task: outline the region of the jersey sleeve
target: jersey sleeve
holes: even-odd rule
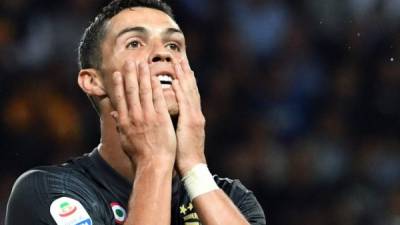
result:
[[[15,183],[8,201],[5,221],[5,225],[111,225],[105,223],[104,213],[100,206],[99,201],[95,195],[91,192],[89,187],[86,187],[82,179],[75,178],[69,173],[60,173],[42,170],[31,170],[20,176]]]
[[[265,215],[261,206],[252,192],[250,192],[245,194],[245,195],[241,200],[241,201],[238,205],[239,209],[246,218],[250,224],[255,225],[266,225]]]
[[[216,179],[217,183],[219,184],[220,188],[224,190],[248,221],[252,225],[266,225],[266,221],[265,216],[263,209],[256,198],[253,192],[249,190],[238,180],[233,180],[224,178],[222,178]]]

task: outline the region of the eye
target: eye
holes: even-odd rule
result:
[[[137,48],[142,46],[142,44],[137,40],[132,40],[134,41],[130,41],[126,46],[126,48]]]
[[[169,43],[167,44],[167,48],[168,48],[174,51],[178,51],[179,53],[180,49],[180,48],[177,44],[173,43]]]

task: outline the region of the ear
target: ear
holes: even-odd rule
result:
[[[94,69],[81,69],[78,75],[78,83],[80,87],[84,92],[90,96],[95,96],[100,97],[106,95],[105,89],[103,83],[103,81],[98,71]]]

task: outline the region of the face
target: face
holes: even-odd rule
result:
[[[174,68],[172,63],[186,58],[186,49],[184,36],[179,27],[168,15],[161,11],[153,9],[141,7],[137,7],[129,9],[125,9],[111,19],[106,25],[106,34],[102,46],[102,63],[101,70],[103,74],[103,80],[106,91],[111,91],[110,87],[112,83],[112,73],[116,71],[124,71],[124,66],[127,61],[144,62],[148,63],[150,70],[151,76],[157,76],[162,84],[164,95],[170,114],[173,115],[178,114],[178,106],[174,92],[171,85],[171,81],[175,76]]]

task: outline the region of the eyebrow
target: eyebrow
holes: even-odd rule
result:
[[[163,35],[167,35],[169,36],[175,33],[178,33],[183,35],[183,33],[180,29],[172,28],[167,28],[166,30],[162,32]]]
[[[144,27],[137,26],[135,27],[128,27],[122,30],[117,34],[116,38],[118,38],[123,35],[130,32],[135,32],[140,33],[144,35],[146,35],[149,33],[147,29]],[[165,36],[169,36],[175,33],[182,34],[183,36],[183,32],[179,29],[175,28],[168,28],[162,32],[162,35]]]
[[[122,30],[117,34],[116,38],[118,38],[124,34],[127,33],[131,32],[135,32],[139,33],[146,34],[148,33],[147,29],[143,27],[138,27],[139,26],[135,27],[128,27]]]

